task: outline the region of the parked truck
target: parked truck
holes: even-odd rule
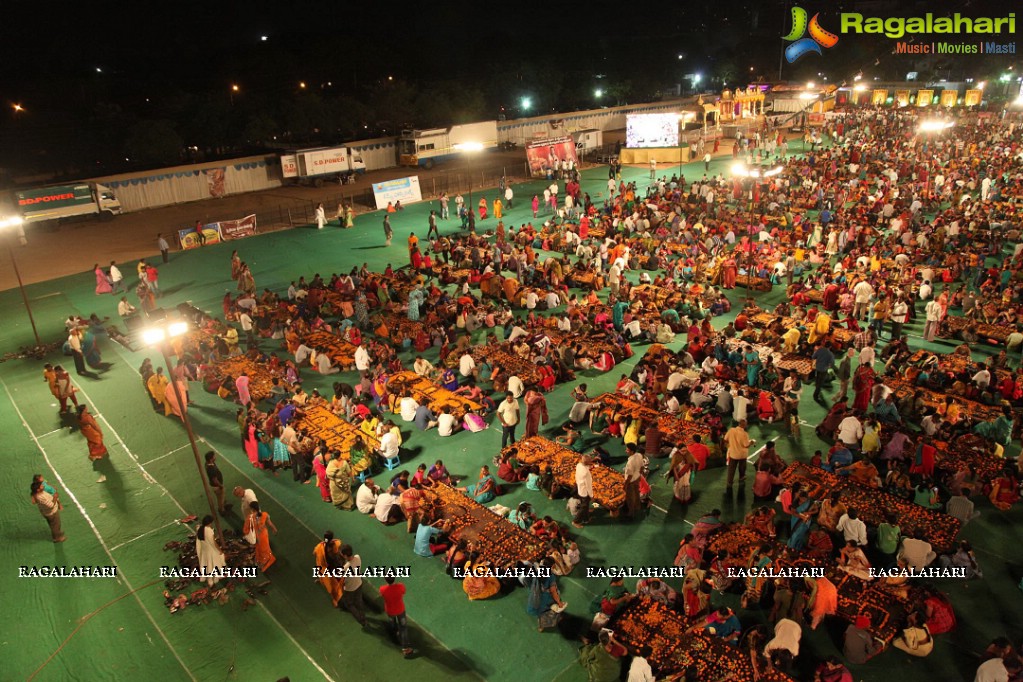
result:
[[[574,132],[572,136],[575,142],[576,148],[580,156],[585,153],[601,148],[603,145],[602,131],[598,129],[587,129]]]
[[[348,146],[340,147],[325,147],[297,150],[281,155],[282,174],[286,183],[297,184],[310,184],[318,188],[328,181],[345,184],[354,179],[356,175],[364,173],[366,169],[363,159]]]
[[[461,154],[457,146],[466,143],[479,143],[484,151],[498,147],[497,120],[481,122],[458,125],[445,128],[418,130],[403,130],[399,139],[399,164],[403,166],[416,166],[426,169],[432,168],[436,164]]]
[[[12,191],[12,202],[14,207],[26,223],[67,220],[73,218],[94,215],[105,221],[121,213],[121,204],[111,190],[101,185],[90,183],[78,183]]]

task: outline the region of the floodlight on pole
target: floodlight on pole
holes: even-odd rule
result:
[[[819,93],[810,92],[803,92],[799,94],[799,99],[806,100],[811,100],[819,98]]]
[[[205,473],[204,464],[200,455],[186,406],[188,400],[174,379],[170,377],[170,390],[172,390],[180,408],[181,416],[192,451],[200,480],[203,487],[218,538],[223,543],[225,539],[220,525],[217,505]],[[163,356],[168,375],[171,374],[172,364],[169,352],[169,343],[171,339],[181,336],[188,332],[189,326],[186,321],[164,321],[142,331],[142,339],[147,346],[158,349]]]
[[[528,111],[532,105],[532,101],[530,97],[521,97],[521,107],[524,111]]]

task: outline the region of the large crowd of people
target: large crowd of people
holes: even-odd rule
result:
[[[618,165],[588,193],[575,167],[531,200],[532,221],[510,224],[511,195],[482,196],[475,207],[456,197],[458,225],[441,231],[432,212],[424,240],[408,235],[408,262],[377,273],[364,264],[326,277],[308,272],[283,291],[257,290],[250,268],[234,252],[220,319],[193,314],[196,332],[176,341],[174,368],[142,363],[142,389],[158,413],[185,418],[192,381],[236,403],[239,446],[254,467],[276,476],[286,469],[325,502],[408,527],[417,555],[439,556],[472,601],[513,589],[514,583],[471,570],[487,561],[429,498],[433,486],[452,486],[501,514],[545,548],[533,565],[551,568],[551,578],[525,578],[527,610],[543,632],[574,612],[590,624],[579,659],[592,680],[617,680],[628,658],[631,679],[681,679],[649,645],[611,631],[620,613],[644,600],[668,606],[698,632],[753,649],[754,659],[781,672],[810,671],[819,681],[844,680],[874,655],[927,657],[957,620],[940,582],[899,576],[900,569],[958,568],[966,581],[984,577],[969,541],[934,548],[926,515],[900,518],[882,501],[894,498],[967,524],[982,513],[1012,513],[1020,497],[1020,464],[1010,456],[1023,409],[1023,241],[1020,234],[1022,135],[1019,119],[960,112],[943,133],[920,132],[920,114],[904,109],[863,108],[831,113],[805,153],[789,157],[785,132],[765,128],[732,144],[745,169],[732,175],[655,176],[647,186],[623,180]],[[643,579],[628,588],[618,579],[583,613],[565,605],[557,581],[583,562],[577,541],[594,512],[593,471],[625,453],[620,506],[606,511],[641,524],[661,467],[683,514],[716,463],[724,466],[728,493],[752,479],[753,505],[742,518],[727,519],[717,510],[694,519],[674,558],[683,580]],[[489,425],[502,428],[502,451],[477,472],[454,475],[431,453],[414,466],[405,460],[409,429],[467,438]],[[893,637],[881,637],[869,613],[839,613],[839,591],[870,584],[899,608]],[[573,484],[560,483],[548,465],[519,461],[518,440],[540,436],[578,454]],[[841,656],[800,662],[801,632],[831,618],[846,618]],[[1022,679],[1018,647],[999,637],[978,660],[977,681]],[[798,458],[815,477],[848,483],[825,494],[793,477],[774,440],[757,449],[751,427],[814,455]],[[103,324],[69,320],[69,348],[80,375],[100,362],[93,338]],[[515,483],[568,503],[565,516],[537,515],[529,503],[500,504],[503,485]],[[302,418],[313,408],[323,408],[354,431],[343,444],[312,437]],[[810,558],[825,574],[806,578],[733,578],[735,569],[779,567]],[[270,569],[269,519],[251,499],[243,531],[259,535],[258,563]],[[406,369],[448,391],[455,403],[433,402],[389,379]],[[573,386],[567,420],[550,426],[546,394],[565,383]],[[31,490],[57,541],[62,538],[54,493],[35,481]],[[159,295],[155,267],[140,264],[137,296],[144,315]],[[75,396],[67,371],[47,366],[46,378],[63,411]],[[588,392],[585,378],[615,371],[617,402]],[[327,580],[327,592],[364,623],[361,601]],[[309,337],[323,331],[352,352],[349,363]],[[96,266],[97,294],[118,293],[124,283]],[[336,374],[331,391],[304,390],[303,376]],[[756,541],[720,548],[715,539],[742,528]],[[103,457],[102,437],[81,417],[91,456]],[[243,357],[261,372],[219,373],[217,366]],[[806,430],[810,394],[825,416]],[[700,429],[667,431],[661,415]],[[772,290],[785,290],[776,306],[757,306]],[[857,509],[848,490],[878,507]],[[614,369],[647,348],[629,372]],[[122,298],[122,318],[141,314]],[[394,232],[385,214],[383,235],[389,245]],[[741,595],[741,607],[729,608],[728,593]],[[777,165],[779,173],[748,172]],[[346,562],[353,550],[334,548]]]

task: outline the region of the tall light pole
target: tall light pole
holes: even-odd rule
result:
[[[452,145],[455,149],[465,153],[467,164],[467,173],[469,180],[469,200],[468,205],[473,211],[472,188],[471,163],[472,154],[483,150],[484,146],[481,142],[463,142]]]
[[[183,321],[173,321],[163,320],[142,331],[143,341],[147,346],[158,349],[163,356],[167,371],[171,379],[171,386],[180,409],[182,419],[194,457],[198,472],[207,500],[218,538],[223,543],[224,537],[219,520],[219,515],[216,503],[206,477],[203,463],[200,455],[187,411],[187,398],[182,393],[172,373],[172,365],[168,350],[170,339],[183,335],[188,331],[188,323]]]
[[[16,216],[0,221],[0,228],[8,229],[7,236],[7,245],[12,265],[18,284],[32,329],[35,341],[37,347],[42,345],[33,317],[30,305],[18,267],[12,243],[13,237],[13,232],[21,226],[24,221],[21,217]]]

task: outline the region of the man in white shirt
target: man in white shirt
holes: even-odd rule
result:
[[[551,310],[558,307],[561,303],[561,299],[556,292],[551,291],[546,294],[545,299],[545,304],[547,309]]]
[[[625,448],[630,452],[624,470],[624,479],[625,503],[626,507],[625,514],[630,519],[636,518],[641,504],[639,486],[645,459],[639,448],[630,443]]]
[[[402,516],[399,496],[395,493],[397,492],[393,487],[386,490],[380,491],[377,497],[373,512],[378,521],[387,525],[391,525],[402,519]]]
[[[593,490],[592,475],[590,469],[592,465],[592,460],[590,456],[586,455],[582,455],[576,466],[575,473],[577,495],[580,500],[579,513],[573,521],[573,526],[577,528],[582,528],[589,520],[591,502],[593,494]]]
[[[123,280],[123,275],[115,263],[115,261],[110,261],[109,275],[112,286],[112,293],[116,293],[122,290]]]
[[[435,366],[432,363],[421,356],[417,356],[413,364],[413,370],[418,376],[429,377],[433,376],[436,370]]]
[[[675,367],[672,372],[668,377],[666,386],[666,390],[670,393],[676,391],[682,386],[685,376],[679,368]]]
[[[918,537],[904,537],[901,543],[901,547],[897,555],[898,559],[905,561],[908,567],[919,571],[932,563],[936,559],[936,554],[929,543]]]
[[[845,446],[851,450],[858,450],[864,434],[861,422],[854,414],[850,413],[839,423],[838,430],[838,438]]]
[[[941,306],[936,299],[932,299],[925,305],[925,318],[924,339],[930,342],[934,340],[939,324],[941,317]]]
[[[295,362],[298,367],[302,368],[306,366],[310,358],[315,352],[312,348],[303,343],[299,345],[295,352]]]
[[[354,354],[354,360],[356,368],[362,375],[369,371],[371,362],[369,354],[365,347],[360,344],[357,348]]]
[[[985,391],[989,387],[991,380],[991,372],[989,371],[984,363],[978,363],[978,370],[973,377],[972,380],[981,392]]]
[[[122,319],[134,315],[136,311],[136,307],[129,303],[126,297],[122,297],[118,305],[118,314]]]
[[[853,313],[853,317],[857,319],[862,319],[870,309],[870,301],[874,293],[873,287],[865,280],[861,280],[853,289],[855,300]]]
[[[867,545],[867,538],[866,525],[862,520],[858,519],[858,515],[856,509],[849,509],[847,513],[843,514],[840,518],[836,528],[839,532],[842,532],[845,542],[854,541],[861,547]]]
[[[458,428],[458,420],[452,415],[447,412],[446,408],[441,408],[441,413],[438,415],[437,420],[438,435],[442,437],[451,436]]]
[[[399,407],[401,418],[406,422],[410,422],[414,420],[416,411],[420,405],[412,396],[405,396],[400,399],[399,403]]]
[[[258,502],[256,495],[252,489],[246,489],[240,486],[236,486],[233,490],[233,495],[241,500],[240,508],[239,512],[243,518],[247,516],[252,504]]]
[[[476,367],[473,357],[467,352],[462,355],[459,361],[459,373],[464,378],[472,377]]]
[[[382,457],[386,460],[398,457],[399,453],[400,444],[397,436],[392,429],[388,429],[380,438],[379,452]]]
[[[326,375],[335,374],[340,372],[340,368],[334,365],[327,353],[317,353],[315,360],[315,365],[319,374]]]
[[[505,401],[504,399],[497,408],[496,413],[502,428],[502,449],[511,444],[516,443],[515,434],[515,430],[519,420],[519,414],[520,410],[518,402],[513,393],[509,389],[506,393]]]
[[[531,290],[526,293],[524,300],[524,305],[526,309],[531,311],[536,309],[537,304],[539,300],[538,294],[535,291]]]
[[[378,497],[379,489],[372,478],[367,478],[357,491],[356,498],[356,506],[359,511],[364,514],[373,514]]]
[[[523,395],[525,388],[521,379],[516,375],[511,375],[508,380],[507,386],[507,390],[512,393],[515,399],[519,398]]]
[[[359,574],[362,566],[361,557],[354,553],[350,545],[344,544],[339,552],[346,561],[343,567],[346,572],[342,597],[339,606],[350,612],[364,630],[368,626],[364,611],[362,589],[364,581]]]

